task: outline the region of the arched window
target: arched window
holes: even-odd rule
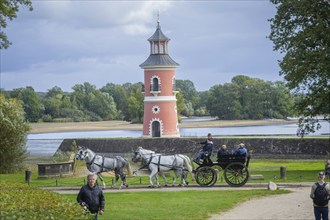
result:
[[[159,91],[159,81],[157,77],[154,77],[152,81],[152,91]]]

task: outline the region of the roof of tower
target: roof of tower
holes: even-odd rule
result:
[[[176,67],[180,65],[174,61],[168,54],[151,54],[146,61],[145,61],[139,66],[142,68],[146,68],[151,67],[149,68],[156,67],[161,67],[165,66],[170,67]]]
[[[169,41],[170,39],[171,38],[166,37],[162,31],[161,30],[160,23],[159,19],[157,22],[158,24],[157,23],[157,28],[155,32],[148,40],[149,41]]]

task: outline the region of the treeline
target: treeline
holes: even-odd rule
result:
[[[77,84],[72,87],[73,92],[64,92],[61,88],[56,86],[43,93],[35,91],[32,87],[18,88],[11,91],[3,91],[8,98],[15,98],[21,101],[27,121],[32,122],[44,121],[45,122],[90,121],[113,120],[124,120],[139,123],[143,121],[143,102],[144,98],[143,89],[143,83],[140,82],[135,84],[127,83],[120,85],[109,83],[99,89],[87,82],[83,84]],[[216,85],[212,87],[207,91],[199,92],[196,90],[193,82],[189,80],[176,80],[177,96],[177,107],[179,118],[182,116],[210,116],[217,117],[221,119],[253,119],[276,118],[285,118],[294,114],[292,111],[294,102],[294,97],[282,81],[272,82],[241,75],[234,77],[230,83]]]

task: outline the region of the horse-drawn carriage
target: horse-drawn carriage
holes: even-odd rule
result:
[[[222,168],[225,181],[231,186],[235,187],[239,187],[244,185],[248,181],[249,175],[248,167],[250,159],[250,155],[235,155],[229,154],[231,155],[217,155],[217,160],[213,162],[208,155],[205,155],[202,163],[197,163],[199,166],[194,170],[196,181],[200,186],[212,186],[216,183],[217,179],[217,171],[212,167],[218,166]]]

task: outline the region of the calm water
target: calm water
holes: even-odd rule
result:
[[[108,131],[96,131],[74,132],[61,132],[37,134],[29,134],[27,142],[27,148],[31,155],[50,155],[54,154],[61,143],[63,139],[70,138],[104,138],[127,137],[142,137],[142,130],[110,130]],[[207,128],[184,128],[180,129],[180,135],[183,137],[191,136],[196,137],[201,137],[206,136],[207,133],[211,132],[215,136],[240,135],[295,135],[297,130],[297,124],[283,124],[281,125],[253,126],[235,127]],[[330,135],[330,124],[326,121],[321,122],[322,128],[315,133],[308,136],[317,136],[321,135],[328,136]]]

